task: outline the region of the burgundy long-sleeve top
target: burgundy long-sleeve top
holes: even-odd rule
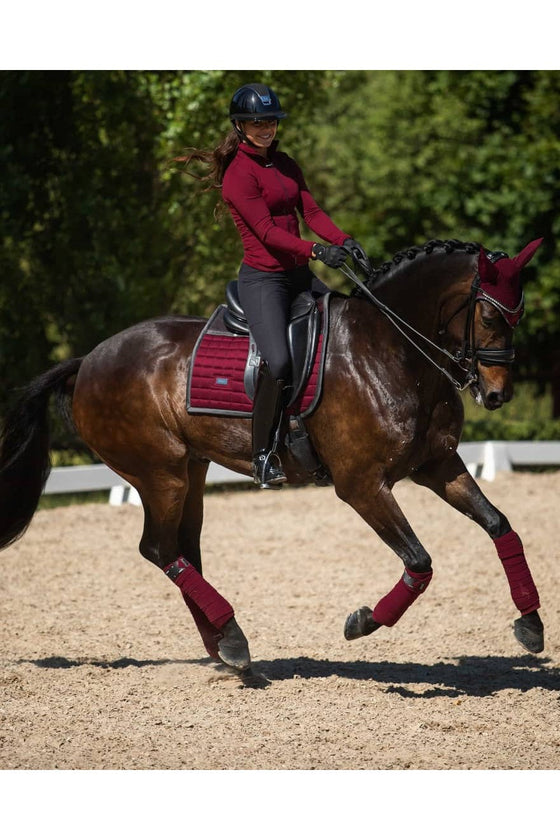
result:
[[[276,143],[269,149],[267,159],[246,143],[240,143],[236,156],[227,168],[222,184],[222,196],[228,206],[241,237],[244,250],[244,262],[251,267],[265,271],[277,271],[293,269],[306,263],[311,257],[313,242],[301,239],[297,210],[310,229],[329,244],[341,245],[350,237],[336,226],[329,217],[317,204],[310,193],[300,168],[292,158],[276,149]]]

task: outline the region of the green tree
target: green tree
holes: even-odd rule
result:
[[[135,73],[13,72],[0,74],[0,95],[4,118],[0,126],[0,152],[6,174],[0,185],[1,250],[0,325],[2,340],[2,379],[10,386],[37,372],[62,355],[85,353],[101,339],[136,320],[166,311],[173,296],[174,265],[165,233],[168,222],[167,206],[158,179],[157,139],[163,125],[144,76]]]
[[[559,113],[560,73],[553,71],[429,71],[351,71],[332,74],[332,95],[317,128],[316,154],[308,163],[308,177],[318,185],[318,192],[330,196],[331,207],[341,226],[363,242],[376,264],[403,248],[433,238],[454,238],[480,242],[490,249],[503,249],[514,255],[529,241],[542,235],[546,240],[529,267],[525,270],[527,313],[516,333],[520,376],[553,386],[555,416],[560,416],[560,352],[557,347],[560,318],[560,262],[555,248],[560,220],[557,212],[560,186],[560,117]]]

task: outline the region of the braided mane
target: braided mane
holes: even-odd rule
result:
[[[420,246],[413,246],[403,250],[394,255],[392,260],[385,262],[373,270],[373,274],[365,283],[366,287],[371,290],[381,279],[387,279],[391,272],[396,269],[403,260],[413,261],[420,254],[428,255],[435,251],[441,250],[447,254],[457,251],[472,254],[478,254],[481,248],[480,244],[473,242],[462,242],[458,240],[443,240],[433,239]],[[354,288],[349,296],[363,296],[363,292],[358,288]]]

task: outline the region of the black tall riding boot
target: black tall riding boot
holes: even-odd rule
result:
[[[273,378],[267,365],[263,365],[259,373],[256,393],[254,401],[252,429],[253,475],[255,483],[264,489],[287,482],[277,450],[279,430],[284,404],[284,394],[285,382]]]

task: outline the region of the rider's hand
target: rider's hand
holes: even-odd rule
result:
[[[320,244],[314,244],[312,254],[312,259],[318,259],[331,268],[339,268],[346,260],[349,254],[340,246],[333,245],[327,246]]]
[[[355,255],[359,258],[363,260],[368,260],[368,257],[363,247],[354,239],[349,238],[344,241],[343,246],[345,248],[350,252],[353,257]]]
[[[359,242],[353,239],[349,238],[344,241],[343,246],[350,254],[355,262],[359,264],[363,271],[368,275],[372,273],[372,267],[366,252]]]

